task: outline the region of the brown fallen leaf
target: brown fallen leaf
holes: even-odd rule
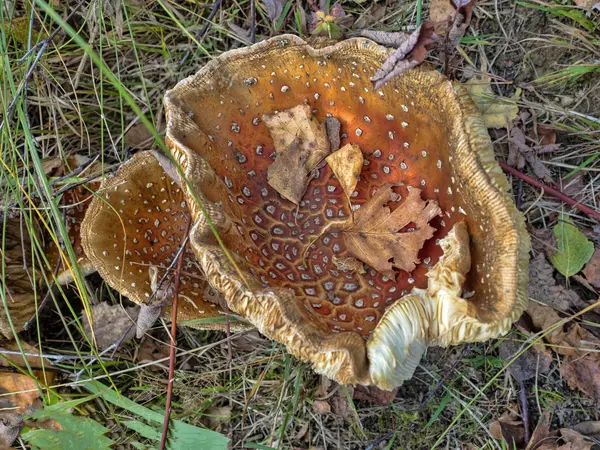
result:
[[[429,225],[429,221],[434,217],[442,213],[436,201],[425,201],[421,199],[421,191],[415,188],[411,189],[406,197],[393,212],[386,205],[392,201],[396,195],[392,190],[393,185],[389,184],[380,189],[374,196],[357,211],[354,218],[354,223],[344,230],[344,241],[349,252],[354,256],[387,277],[395,279],[394,267],[409,272],[415,269],[416,265],[419,261],[418,253],[426,241],[432,237],[435,229]],[[410,225],[410,229],[400,231]]]
[[[349,201],[355,189],[358,182],[363,165],[363,155],[358,145],[349,143],[343,147],[326,157],[327,164],[329,165],[343,189]]]
[[[340,147],[340,139],[341,123],[337,118],[333,117],[329,117],[324,121],[324,125],[326,129],[326,133],[330,144],[330,151],[333,152],[337,151]]]
[[[15,441],[18,436],[23,423],[24,416],[31,414],[37,409],[42,407],[42,403],[40,399],[40,392],[34,379],[26,375],[18,373],[0,372],[0,448],[5,449],[12,448],[11,444]]]
[[[137,355],[138,362],[149,362],[167,359],[169,356],[169,347],[163,343],[155,341],[154,339],[147,338],[144,339],[139,347]],[[162,366],[157,364],[149,366],[151,371],[160,371],[167,368],[167,363],[165,362]]]
[[[549,352],[537,352],[531,347],[519,355],[512,364],[508,368],[509,373],[517,380],[523,382],[533,378],[539,373],[545,373],[549,370],[552,360],[552,358]],[[511,361],[521,349],[523,343],[510,338],[502,342],[499,348],[500,357],[507,362]]]
[[[490,424],[490,432],[494,438],[505,441],[510,449],[516,448],[520,448],[525,439],[525,434],[524,425],[518,414],[515,412],[511,411]]]
[[[549,443],[549,438],[551,438],[553,434],[551,434],[550,430],[551,422],[550,417],[550,413],[547,411],[541,415],[535,428],[528,444],[525,450],[539,450],[543,449],[542,445]],[[548,447],[549,450],[552,447]]]
[[[585,438],[585,437],[576,431],[571,429],[561,428],[560,431],[561,437],[564,442],[563,446],[559,447],[559,450],[591,450],[596,446],[594,442],[588,441]]]
[[[530,261],[529,269],[530,273],[529,278],[529,297],[544,303],[554,309],[566,312],[574,308],[580,309],[588,305],[579,297],[575,291],[568,289],[562,285],[557,284],[553,274],[555,270],[550,264],[543,253],[540,253]]]
[[[600,249],[596,248],[592,257],[588,262],[584,268],[582,272],[588,282],[593,286],[600,289]]]
[[[454,49],[459,45],[460,41],[465,34],[468,26],[471,20],[472,10],[477,0],[432,0],[429,11],[430,19],[434,24],[434,28],[438,43],[441,47],[447,60],[450,55],[454,53]]]
[[[394,78],[400,75],[407,70],[420,64],[424,61],[428,51],[427,46],[434,42],[434,27],[432,22],[428,21],[420,25],[417,29],[410,33],[395,32],[391,33],[387,32],[365,30],[361,31],[361,35],[383,45],[397,48],[382,65],[371,79],[374,85],[375,91]]]
[[[589,397],[595,399],[596,401],[600,400],[600,361],[596,358],[583,356],[579,359],[575,359],[563,362],[560,367],[560,373],[567,382],[571,389],[578,389]]]
[[[85,332],[89,339],[94,339],[97,346],[103,350],[122,340],[123,343],[132,339],[135,335],[135,326],[132,326],[136,321],[139,311],[139,306],[125,308],[119,304],[112,305],[106,302],[102,302],[91,307],[92,325],[91,325],[87,314],[83,313],[83,323]],[[122,336],[126,333],[125,337]]]
[[[269,131],[273,140],[276,153],[276,159],[269,167],[267,173],[268,183],[285,198],[296,204],[300,203],[310,180],[310,173],[330,152],[329,142],[325,128],[313,115],[310,106],[304,104],[270,115],[263,115],[263,120]]]
[[[323,400],[315,400],[313,403],[313,411],[318,414],[327,414],[331,413],[331,407],[329,403],[327,401]]]
[[[565,357],[560,367],[560,373],[567,382],[570,388],[579,390],[597,401],[600,400],[600,355],[597,351],[600,346],[600,339],[596,338],[593,334],[576,323],[570,322],[546,334],[544,339],[552,345],[552,350]],[[541,305],[531,301],[526,311],[533,325],[538,330],[547,330],[563,320],[551,307]]]
[[[510,165],[522,169],[525,161],[529,164],[536,176],[547,181],[551,181],[552,179],[551,173],[537,156],[537,152],[527,143],[527,139],[521,127],[517,125],[510,130],[509,143],[509,156],[507,162]]]

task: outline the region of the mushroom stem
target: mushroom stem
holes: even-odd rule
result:
[[[171,404],[173,389],[176,349],[177,314],[180,280],[183,263],[183,250],[177,254],[177,263],[174,278],[174,292],[172,308],[171,328],[170,339],[169,364],[169,372],[164,420],[160,448],[162,450],[166,449],[166,445],[171,409]],[[185,237],[189,235],[191,224],[191,220],[189,215],[186,226]],[[186,246],[187,238],[182,244],[182,248]]]
[[[555,197],[582,212],[592,218],[600,222],[600,212],[596,211],[588,206],[582,204],[560,191],[548,186],[543,183],[528,176],[516,169],[503,162],[499,162],[499,164],[503,170],[532,185],[542,189],[547,193]]]

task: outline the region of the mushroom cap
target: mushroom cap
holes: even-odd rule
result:
[[[166,93],[167,141],[195,192],[186,191],[194,224],[191,243],[210,284],[222,293],[231,309],[242,315],[268,337],[285,343],[291,353],[312,363],[315,370],[342,383],[372,384],[388,390],[410,377],[425,347],[434,343],[445,345],[491,338],[507,331],[526,306],[527,265],[529,242],[522,217],[507,194],[509,184],[494,159],[491,142],[477,110],[464,89],[431,69],[412,69],[375,92],[370,79],[391,51],[361,37],[316,49],[294,35],[285,35],[221,55]],[[438,202],[443,214],[429,223],[437,230],[419,252],[421,262],[412,273],[400,271],[393,280],[367,267],[367,274],[340,271],[333,260],[350,256],[341,233],[327,231],[330,222],[352,216],[342,188],[327,165],[321,168],[298,206],[286,200],[267,184],[267,171],[274,159],[274,141],[261,117],[302,104],[308,104],[319,121],[333,116],[341,122],[342,144],[357,144],[363,152],[364,166],[351,201],[354,208],[364,205],[382,186],[404,184],[395,191],[404,196],[410,188],[420,188],[423,199]],[[468,266],[447,255],[452,248],[453,241],[472,262]],[[207,218],[223,233],[225,250],[214,242]],[[374,363],[373,351],[388,352],[388,364]],[[461,298],[462,292],[473,292],[468,300]],[[191,200],[193,196],[201,202],[203,209]],[[394,340],[403,349],[394,351]]]
[[[105,179],[89,206],[81,226],[81,242],[86,255],[100,274],[110,286],[136,303],[157,302],[173,287],[174,265],[162,285],[158,284],[174,261],[179,250],[185,239],[189,212],[180,186],[164,170],[153,152],[139,152],[120,167],[116,174]],[[211,318],[225,317],[222,309],[207,283],[188,242],[182,254],[184,259],[180,279],[178,314],[178,321],[208,319],[206,323],[200,323],[192,326],[207,329],[224,329],[225,322],[210,322]],[[231,329],[242,329],[248,327],[243,322],[231,321]],[[154,290],[161,290],[164,294],[152,296]],[[170,315],[169,308],[165,308],[165,315]]]

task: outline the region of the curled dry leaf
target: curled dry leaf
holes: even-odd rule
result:
[[[282,14],[286,1],[284,0],[261,0],[266,10],[267,14],[269,18],[272,22],[276,22]]]
[[[508,444],[508,448],[512,449],[515,448],[520,448],[525,439],[525,434],[524,425],[518,414],[512,411],[502,416],[490,424],[490,432],[494,438],[499,440],[503,439]]]
[[[324,122],[324,124],[330,145],[330,151],[337,151],[340,147],[340,139],[341,123],[337,118],[333,117],[328,117]]]
[[[529,164],[536,176],[547,181],[551,181],[551,173],[537,156],[537,151],[527,144],[525,134],[519,126],[515,126],[510,130],[509,145],[509,155],[507,163],[512,166],[521,169],[524,165],[525,161]]]
[[[92,320],[92,325],[90,325],[90,321],[87,314],[83,313],[83,323],[86,334],[90,340],[94,340],[99,349],[103,350],[120,341],[126,342],[134,338],[136,328],[131,325],[136,321],[139,311],[138,306],[125,308],[119,304],[112,305],[108,303],[103,302],[92,306],[91,310]]]
[[[427,55],[427,46],[434,42],[434,30],[433,23],[428,21],[420,25],[417,29],[410,33],[389,33],[378,31],[362,30],[361,35],[383,45],[395,47],[397,49],[382,65],[371,80],[374,85],[374,90],[377,90],[391,80],[400,75],[407,70],[422,63]]]
[[[545,335],[545,340],[552,345],[552,350],[565,357],[560,367],[560,372],[572,389],[577,389],[596,400],[600,400],[600,355],[597,351],[600,346],[600,340],[590,332],[581,327],[576,323],[571,322]],[[552,308],[530,301],[527,311],[535,330],[546,330],[554,326],[562,320],[560,316]]]
[[[333,153],[327,156],[326,160],[344,191],[349,200],[354,191],[358,182],[363,165],[363,155],[358,145],[349,143]]]
[[[285,198],[296,204],[300,203],[310,180],[310,173],[330,152],[329,142],[325,128],[312,114],[310,106],[303,104],[271,115],[264,115],[263,119],[272,137],[276,153],[276,159],[268,168],[267,177],[268,183]]]
[[[386,205],[395,199],[396,195],[392,190],[392,185],[388,184],[380,189],[370,200],[361,207],[355,215],[354,223],[344,230],[344,241],[350,253],[385,276],[395,279],[394,267],[409,272],[415,269],[416,265],[419,261],[418,253],[426,241],[432,237],[435,229],[429,225],[429,220],[442,213],[436,201],[425,201],[421,200],[421,191],[415,188],[411,189],[406,197],[393,212]],[[410,230],[400,231],[410,225]]]

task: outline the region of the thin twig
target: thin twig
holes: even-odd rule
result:
[[[524,174],[516,169],[503,162],[499,162],[502,169],[520,179],[532,185],[542,189],[547,193],[557,198],[567,204],[577,209],[592,218],[600,222],[600,212],[580,203],[559,190],[552,188],[537,180]]]
[[[256,19],[255,0],[250,0],[250,40],[253,45],[256,41]]]
[[[519,377],[518,381],[520,390],[519,395],[521,406],[521,414],[524,425],[524,444],[526,447],[530,440],[529,412],[528,409],[527,398],[525,385],[523,380]]]
[[[180,282],[180,278],[183,262],[182,251],[177,260],[177,264],[174,283],[174,294],[172,308],[172,316],[169,359],[169,369],[167,391],[165,413],[161,439],[160,450],[166,449],[166,444],[169,427],[173,389],[176,352],[177,312]],[[187,238],[189,234],[191,225],[191,218],[188,217],[185,234]]]

